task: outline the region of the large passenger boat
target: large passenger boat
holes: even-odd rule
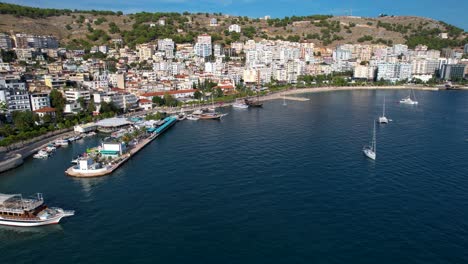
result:
[[[23,198],[21,194],[0,194],[0,224],[2,225],[27,227],[38,226],[53,224],[58,224],[63,217],[72,216],[74,215],[74,211],[67,211],[60,208],[48,207],[44,204],[43,195],[38,193],[35,198]]]

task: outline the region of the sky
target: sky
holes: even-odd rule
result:
[[[133,13],[141,11],[152,12],[210,12],[253,17],[262,17],[266,15],[273,17],[295,16],[316,14],[347,15],[364,16],[369,17],[375,17],[382,13],[393,15],[403,15],[422,16],[444,21],[468,31],[468,1],[464,0],[341,0],[77,0],[0,0],[0,1],[30,6],[52,8],[87,9],[122,11],[126,13]]]

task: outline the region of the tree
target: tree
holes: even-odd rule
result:
[[[202,97],[202,93],[201,92],[197,90],[197,91],[194,92],[194,98],[197,99],[201,99]]]
[[[95,111],[96,111],[96,109],[95,105],[94,100],[90,100],[90,101],[87,106],[87,112],[91,114],[92,113]]]
[[[113,102],[110,102],[108,103],[104,101],[100,103],[102,104],[101,105],[100,112],[103,113],[108,113],[113,114],[117,113],[119,109],[117,108]]]
[[[165,93],[164,95],[164,99],[165,105],[170,106],[177,106],[178,102],[177,101],[173,96],[168,93]]]
[[[154,96],[152,99],[152,103],[158,106],[160,106],[164,105],[164,99],[158,96]]]
[[[224,95],[224,94],[221,88],[218,87],[214,92],[214,96],[218,98],[221,97],[225,96]]]
[[[52,108],[53,106],[56,110],[57,114],[61,114],[63,111],[66,103],[66,99],[63,96],[61,92],[56,89],[53,89],[49,95],[51,104]]]
[[[17,111],[13,112],[13,123],[18,130],[22,131],[26,131],[34,129],[35,125],[35,121],[39,120],[38,119],[31,111]]]

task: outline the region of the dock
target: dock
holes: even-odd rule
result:
[[[72,177],[83,178],[87,178],[100,177],[108,175],[112,173],[132,157],[154,140],[161,135],[169,128],[173,126],[177,121],[176,119],[172,119],[172,121],[169,121],[170,119],[165,120],[169,120],[162,126],[154,131],[153,131],[152,135],[142,140],[125,154],[120,157],[110,165],[106,166],[103,168],[93,171],[78,171],[74,170],[74,166],[72,166],[65,171],[65,174]]]

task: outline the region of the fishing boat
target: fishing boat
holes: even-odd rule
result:
[[[33,154],[33,158],[40,159],[45,159],[49,157],[49,153],[45,150],[40,150],[39,152],[34,155]]]
[[[380,124],[388,124],[389,121],[385,115],[385,98],[384,96],[383,111],[382,116],[380,116],[378,120]]]
[[[401,104],[416,105],[418,104],[418,100],[417,102],[416,97],[412,88],[410,91],[410,94],[406,97],[400,100],[400,102]],[[412,93],[414,97],[414,101],[411,97]]]
[[[232,108],[245,109],[249,108],[249,105],[246,104],[242,102],[238,101],[236,101],[232,106],[234,107]]]
[[[21,194],[0,194],[0,224],[2,225],[27,227],[40,226],[52,224],[58,224],[63,217],[74,216],[74,211],[62,210],[64,209],[53,207],[49,207],[45,205],[42,195],[38,193],[35,198],[23,198]]]
[[[377,159],[376,158],[376,130],[375,121],[374,124],[373,137],[372,142],[370,146],[364,146],[363,151],[364,154],[369,158],[373,160]]]

